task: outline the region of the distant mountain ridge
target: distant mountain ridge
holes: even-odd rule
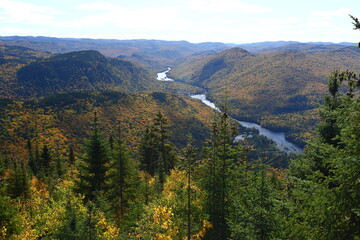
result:
[[[0,37],[0,44],[6,45],[27,47],[43,52],[48,51],[54,53],[63,53],[75,51],[92,50],[96,50],[108,57],[119,57],[134,60],[146,67],[155,68],[158,70],[170,66],[174,66],[184,61],[186,57],[206,51],[215,51],[216,53],[231,47],[223,43],[215,43],[211,42],[199,43],[190,43],[186,41],[174,41],[152,40],[139,39],[133,40],[98,39],[63,38],[43,37],[34,37],[11,36],[7,37]]]
[[[250,52],[257,53],[259,52],[272,50],[277,49],[281,50],[281,48],[288,48],[286,47],[290,45],[292,46],[301,45],[305,46],[305,45],[326,46],[330,45],[335,46],[343,47],[346,46],[356,46],[357,44],[358,43],[343,42],[339,43],[325,42],[308,42],[288,41],[267,41],[265,42],[260,42],[244,44],[238,44],[237,46],[242,48]]]
[[[141,39],[127,40],[105,39],[67,38],[20,36],[0,36],[0,45],[19,46],[30,48],[38,51],[56,53],[65,53],[75,51],[92,50],[96,50],[108,57],[119,57],[125,59],[136,61],[144,66],[152,69],[156,72],[166,67],[173,67],[188,61],[189,56],[190,57],[212,53],[216,54],[224,50],[234,47],[240,47],[250,52],[256,53],[292,44],[332,45],[353,46],[358,45],[354,43],[341,43],[337,44],[333,43],[302,43],[295,41],[273,41],[243,44],[231,44],[215,42],[192,43],[185,41],[175,41],[153,40]]]

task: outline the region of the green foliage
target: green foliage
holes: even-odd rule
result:
[[[359,87],[359,80],[354,73],[347,71],[340,72],[336,71],[330,81],[330,92],[331,96],[328,96],[323,106],[323,112],[327,111],[327,114],[322,114],[322,121],[319,127],[319,133],[318,138],[308,145],[304,156],[294,161],[291,165],[290,172],[293,178],[292,180],[295,186],[294,195],[295,202],[302,202],[297,207],[296,217],[303,220],[298,226],[303,235],[319,239],[355,239],[360,233],[359,224],[360,220],[357,209],[360,203],[359,200],[358,182],[359,172],[359,115],[360,105],[359,96],[355,89]],[[334,90],[333,85],[334,81],[347,84],[348,92],[345,94]],[[332,135],[329,135],[323,130],[325,125]]]
[[[110,159],[109,151],[107,142],[103,138],[98,125],[98,121],[97,116],[95,111],[92,131],[89,139],[86,145],[86,150],[84,159],[79,164],[79,169],[80,173],[79,180],[77,183],[79,192],[85,195],[85,200],[94,200],[95,198],[96,192],[106,189],[106,185],[108,166]]]
[[[169,124],[167,118],[160,112],[158,112],[153,121],[153,124],[147,129],[143,139],[140,151],[141,151],[141,159],[142,169],[146,171],[153,176],[156,175],[159,179],[159,189],[162,189],[163,185],[165,181],[165,175],[170,173],[170,170],[174,168],[176,161],[176,157],[175,153],[173,149],[173,145],[169,141],[170,137],[169,130]]]
[[[0,154],[0,239],[5,239],[14,234],[20,233],[22,229],[21,226],[21,222],[19,214],[19,208],[15,201],[9,197],[10,194],[14,196],[11,192],[11,190],[9,195],[9,184],[12,184],[7,180],[5,175],[7,170],[7,165],[4,158]]]
[[[108,180],[107,186],[108,190],[107,198],[108,198],[113,209],[114,209],[116,218],[121,225],[127,227],[133,225],[135,217],[130,217],[129,211],[135,210],[131,209],[136,205],[136,201],[138,201],[140,194],[139,188],[141,184],[137,162],[130,158],[129,153],[126,148],[121,130],[119,125],[119,129],[115,139],[114,148],[112,152],[112,160],[109,165],[109,170],[107,174]]]
[[[34,62],[20,69],[17,73],[18,85],[16,90],[18,98],[27,99],[34,97],[45,96],[66,92],[104,90],[109,89],[121,91],[129,91],[150,89],[154,81],[150,81],[151,78],[147,71],[128,61],[117,59],[109,59],[96,51],[90,50],[88,51],[73,52],[55,56],[41,61]]]
[[[354,26],[354,30],[356,30],[360,29],[360,23],[358,19],[358,18],[355,17],[351,15],[349,15],[350,17],[354,22],[352,23]]]
[[[211,140],[209,140],[209,146],[206,146],[203,150],[203,162],[204,166],[203,173],[203,187],[207,194],[206,201],[206,210],[209,215],[209,220],[214,227],[207,233],[207,239],[227,239],[229,236],[229,228],[226,220],[229,215],[229,199],[232,188],[234,174],[234,170],[241,159],[242,148],[233,141],[235,133],[235,129],[231,127],[229,118],[225,110],[217,121],[213,123]]]
[[[28,200],[30,196],[29,187],[30,187],[29,180],[29,176],[28,171],[26,166],[23,162],[15,161],[14,160],[11,167],[7,169],[9,175],[5,178],[6,180],[6,190],[9,196],[13,198],[17,198],[24,201]]]
[[[250,168],[242,168],[237,177],[236,182],[238,187],[231,192],[231,210],[228,219],[231,232],[231,239],[281,239],[284,235],[285,223],[283,220],[283,212],[284,204],[282,201],[279,189],[277,189],[276,182],[272,182],[272,178],[277,178],[275,171],[271,171],[263,164],[255,164]]]
[[[16,202],[9,197],[4,195],[3,189],[0,189],[0,238],[3,239],[8,239],[10,236],[15,235],[20,233],[22,229],[21,226],[21,220],[19,214],[19,209],[17,205],[16,207]]]

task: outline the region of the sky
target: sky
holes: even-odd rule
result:
[[[360,18],[360,0],[101,0],[0,0],[0,36],[41,36],[75,38],[116,39],[149,39],[172,40],[184,40],[195,43],[202,42],[247,43],[270,41],[330,42],[360,42],[360,31],[353,28],[349,14]]]

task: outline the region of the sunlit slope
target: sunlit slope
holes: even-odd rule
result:
[[[127,143],[131,148],[137,148],[146,129],[152,122],[158,112],[162,113],[169,121],[172,134],[171,141],[178,147],[184,147],[190,135],[199,148],[205,139],[209,137],[211,122],[214,114],[211,108],[205,107],[200,101],[177,94],[156,92],[150,93],[139,93],[131,94],[118,92],[102,91],[104,92],[72,93],[55,95],[36,100],[23,102],[0,99],[0,112],[5,114],[1,114],[0,121],[4,123],[0,128],[4,142],[22,146],[26,146],[26,139],[34,137],[34,131],[41,131],[41,136],[44,136],[44,141],[49,141],[63,139],[66,143],[78,146],[83,143],[83,139],[87,136],[91,129],[94,113],[97,112],[101,128],[107,135],[116,134],[120,122],[123,133]]]
[[[360,51],[349,46],[337,49],[328,49],[311,53],[304,51],[286,51],[267,54],[252,54],[240,48],[226,50],[216,55],[206,57],[187,64],[181,65],[172,72],[173,77],[180,80],[204,87],[208,92],[209,97],[218,104],[226,100],[232,114],[241,119],[251,119],[271,128],[288,132],[293,140],[303,140],[305,135],[315,123],[317,118],[315,109],[316,103],[320,102],[327,91],[327,85],[328,77],[334,69],[351,69],[355,71],[360,71]]]

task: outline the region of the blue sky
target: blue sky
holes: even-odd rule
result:
[[[352,29],[351,20],[347,14],[351,14],[360,18],[360,0],[217,0],[72,0],[0,0],[0,36],[7,36],[17,35],[22,36],[42,36],[88,38],[119,39],[143,39],[186,40],[192,42],[206,42],[247,43],[265,41],[291,40],[305,42],[313,41],[330,42],[360,42],[360,32]]]

